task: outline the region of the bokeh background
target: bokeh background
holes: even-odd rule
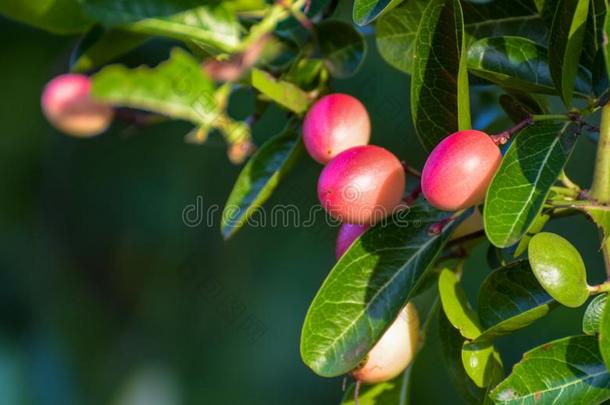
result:
[[[200,200],[205,208],[223,205],[241,168],[229,164],[222,141],[213,137],[205,146],[184,143],[184,136],[191,128],[187,123],[171,122],[140,128],[117,122],[109,132],[95,139],[81,140],[67,137],[51,128],[40,114],[39,98],[46,81],[65,71],[76,37],[58,37],[0,18],[0,196],[0,404],[337,404],[341,397],[341,379],[317,378],[299,359],[300,328],[311,299],[333,264],[335,229],[319,222],[312,228],[271,227],[245,228],[227,243],[221,239],[217,215],[212,225],[187,226],[182,219],[183,210]],[[409,116],[409,78],[382,62],[369,34],[369,53],[363,69],[353,79],[332,81],[332,88],[361,98],[371,113],[374,143],[387,147],[418,168],[426,158],[414,135]],[[524,351],[555,337],[579,333],[581,310],[559,309],[529,328],[499,340],[507,373]],[[435,337],[431,335],[415,366],[412,397],[415,404],[460,404],[448,380]],[[316,202],[315,185],[321,167],[305,156],[267,204],[295,204],[305,212]],[[547,227],[565,236],[581,250],[589,269],[591,283],[603,279],[595,227],[582,218],[565,218]],[[509,125],[497,107],[498,93],[482,86],[473,92],[474,127],[500,129]],[[583,136],[567,172],[581,185],[589,185],[595,144]],[[474,304],[478,285],[488,273],[485,244],[478,247],[466,267],[465,284]],[[123,59],[127,64],[154,63],[167,57],[168,43],[150,43]],[[253,127],[258,144],[281,130],[285,114],[274,108]],[[244,90],[233,98],[232,113],[243,118],[251,109],[252,95]],[[349,19],[351,2],[342,2],[336,17]]]

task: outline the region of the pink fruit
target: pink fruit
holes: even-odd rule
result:
[[[412,361],[416,352],[419,339],[419,317],[415,306],[409,301],[398,317],[386,331],[367,355],[362,365],[352,372],[353,378],[363,383],[377,383],[387,381],[395,377],[403,371]]]
[[[345,223],[368,225],[372,225],[389,215],[401,202],[405,187],[405,172],[399,160],[390,152],[383,148],[371,145],[351,148],[337,155],[323,170],[318,181],[318,197],[324,209],[333,217]]]
[[[93,100],[90,95],[91,82],[88,76],[77,74],[63,74],[50,81],[44,89],[41,101],[43,112],[50,123],[58,129],[68,134],[80,137],[87,137],[96,135],[105,131],[111,123],[113,115],[112,106]]]
[[[311,157],[320,163],[325,164],[342,152],[352,147],[365,145],[369,142],[371,129],[369,117],[365,108],[359,100],[349,95],[336,93],[324,96],[313,105],[306,115],[303,125],[303,140],[306,148]]]
[[[499,148],[486,133],[474,130],[466,130],[452,134],[439,143],[430,154],[423,169],[421,182],[423,194],[431,205],[441,210],[454,211],[477,205],[483,201],[488,187],[501,161],[501,154]]]
[[[348,224],[342,224],[339,231],[336,243],[336,256],[337,260],[344,254],[354,241],[364,233],[369,227],[368,225]]]

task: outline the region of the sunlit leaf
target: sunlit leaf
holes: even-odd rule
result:
[[[318,374],[324,376],[336,376],[346,373],[355,368],[382,335],[423,281],[424,276],[433,263],[451,233],[459,221],[450,223],[440,234],[430,233],[430,226],[447,217],[447,213],[440,212],[422,204],[417,204],[407,211],[398,213],[386,224],[380,224],[371,229],[354,242],[333,268],[311,304],[303,326],[301,338],[301,355],[305,363]]]
[[[248,162],[241,172],[225,205],[222,216],[221,231],[226,240],[230,237],[248,221],[271,195],[282,179],[293,165],[302,148],[301,139],[295,134],[296,130],[292,125],[284,133],[267,141]]]
[[[251,72],[251,83],[253,87],[272,100],[282,106],[298,114],[304,113],[309,108],[310,100],[305,92],[292,83],[276,79],[269,74],[261,70],[254,68]]]
[[[528,92],[551,94],[557,94],[548,63],[548,53],[545,47],[525,38],[509,36],[482,39],[471,45],[468,51],[468,68],[471,73],[506,88]],[[576,95],[583,97],[587,96],[591,88],[591,74],[586,69],[579,67],[575,77],[574,91]]]
[[[571,404],[599,404],[610,398],[610,376],[602,360],[598,347],[597,338],[589,336],[575,336],[561,339],[540,346],[524,354],[523,359],[514,366],[512,373],[491,392],[492,399],[498,404],[550,404],[554,403]]]
[[[521,131],[516,135],[491,183],[486,196],[484,218],[486,235],[495,246],[508,247],[519,241],[527,231],[542,209],[548,194],[572,152],[576,138],[577,125],[570,123],[546,122],[538,122]]]

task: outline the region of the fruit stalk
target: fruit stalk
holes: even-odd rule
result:
[[[610,104],[606,104],[602,109],[601,116],[601,121],[597,151],[593,177],[593,183],[589,195],[592,199],[600,203],[605,204],[610,203]],[[607,235],[602,235],[602,248],[606,270],[610,281],[610,240]]]

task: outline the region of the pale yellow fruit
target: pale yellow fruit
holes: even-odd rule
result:
[[[377,383],[390,380],[400,374],[412,361],[416,352],[419,339],[419,333],[420,321],[415,305],[409,302],[393,323],[386,331],[370,352],[369,352],[362,365],[352,372],[353,378],[363,383]]]

